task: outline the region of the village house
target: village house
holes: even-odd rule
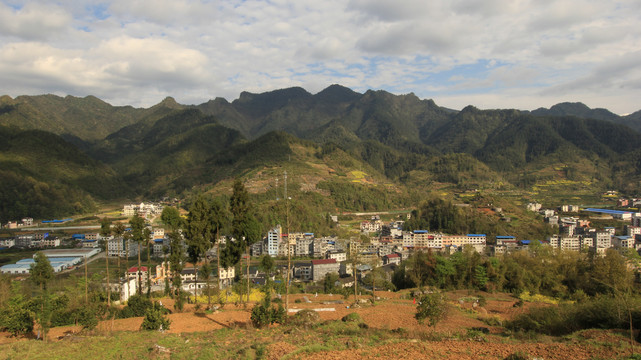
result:
[[[312,281],[318,281],[323,279],[327,273],[339,273],[340,265],[335,259],[318,259],[316,260],[312,260],[311,263]]]
[[[340,263],[341,262],[347,260],[347,255],[345,251],[336,250],[332,250],[327,252],[327,258],[330,259],[334,259],[338,262]]]
[[[312,266],[311,262],[306,262],[304,263],[298,263],[294,264],[293,269],[293,277],[299,279],[303,281],[308,281],[312,279]]]
[[[397,253],[393,253],[391,254],[390,254],[383,256],[383,263],[384,265],[393,264],[400,264],[401,260],[400,255],[396,254]]]
[[[233,267],[225,268],[221,268],[220,267],[218,276],[219,276],[221,288],[225,288],[230,286],[234,283],[233,282],[235,275],[235,267],[231,266]]]

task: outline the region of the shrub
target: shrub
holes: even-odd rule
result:
[[[359,323],[363,321],[362,320],[361,316],[357,313],[352,313],[345,315],[341,320],[344,322],[355,322]]]
[[[31,312],[20,307],[21,308],[16,308],[4,309],[0,311],[0,328],[8,332],[14,336],[31,332],[33,329],[34,319]]]
[[[146,310],[145,317],[141,326],[141,330],[168,330],[170,326],[171,321],[165,316],[166,311],[163,307],[156,303],[154,303],[152,307],[151,307]]]
[[[423,323],[424,319],[428,319],[428,326],[434,326],[445,317],[446,313],[446,304],[441,294],[439,293],[433,293],[429,294],[423,295],[420,299],[415,316],[419,323]]]
[[[502,320],[497,316],[482,316],[484,317],[479,317],[478,320],[479,320],[490,326],[502,326]]]
[[[579,303],[537,308],[532,308],[527,312],[519,315],[505,325],[508,329],[518,331],[533,331],[550,335],[565,335],[583,329],[598,328],[602,329],[625,328],[629,326],[626,307],[624,302],[611,297],[603,296]],[[638,310],[633,310],[632,315],[633,325],[637,326],[641,321],[641,315]],[[632,304],[633,308],[638,308],[638,304]]]
[[[51,312],[53,313],[51,315],[50,323],[52,327],[71,325],[73,325],[75,319],[73,311],[69,311],[62,309]]]
[[[529,360],[529,356],[527,354],[520,352],[515,352],[517,353],[513,353],[507,356],[504,360]]]
[[[298,312],[288,319],[288,324],[295,326],[299,326],[303,327],[308,328],[312,327],[316,325],[320,322],[320,316],[317,312],[313,310],[306,309]]]
[[[270,300],[269,296],[265,296],[261,304],[257,304],[252,310],[251,316],[251,320],[253,325],[258,328],[266,326],[275,323],[283,323],[286,315],[285,310],[281,304],[278,305],[278,307],[273,307]]]
[[[97,316],[96,309],[88,306],[83,306],[85,307],[80,308],[77,313],[78,317],[78,323],[84,327],[82,328],[93,329],[98,325],[98,320]]]
[[[133,295],[128,299],[127,304],[127,308],[129,308],[134,317],[141,316],[145,316],[147,309],[153,306],[152,301],[148,298],[144,296],[140,295]]]

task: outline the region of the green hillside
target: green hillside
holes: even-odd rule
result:
[[[18,219],[25,216],[37,218],[50,218],[89,211],[95,208],[95,200],[116,198],[129,195],[128,186],[108,167],[82,153],[74,146],[56,135],[38,130],[18,130],[0,126],[0,222]]]
[[[412,94],[394,95],[384,91],[371,91],[361,94],[339,85],[333,85],[314,95],[301,88],[282,89],[260,94],[244,92],[232,102],[219,98],[197,106],[182,106],[169,97],[151,108],[113,107],[95,98],[23,97],[1,99],[0,121],[14,121],[12,127],[35,128],[63,134],[69,143],[54,135],[37,132],[10,131],[26,138],[22,147],[15,141],[2,145],[9,148],[3,158],[9,166],[4,175],[12,184],[27,176],[48,186],[67,186],[92,199],[112,199],[131,189],[136,196],[149,197],[207,192],[221,194],[228,192],[230,179],[240,176],[249,183],[252,194],[278,213],[278,180],[286,170],[290,175],[291,187],[304,201],[300,214],[344,211],[365,211],[416,206],[426,195],[439,194],[456,197],[471,189],[486,192],[511,194],[519,190],[525,197],[552,196],[565,192],[593,194],[612,187],[633,195],[641,190],[641,182],[637,180],[641,167],[641,134],[624,125],[616,124],[614,116],[604,120],[582,118],[606,114],[602,109],[595,112],[581,104],[561,104],[548,111],[482,110],[469,106],[459,112],[440,107],[431,100],[422,100]],[[104,123],[90,137],[78,123],[82,118],[86,129],[90,119]],[[46,158],[56,155],[55,161],[42,162],[33,154],[42,148]],[[14,122],[19,114],[24,122]]]

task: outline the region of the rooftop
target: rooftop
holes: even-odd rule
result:
[[[609,214],[617,214],[619,215],[629,213],[632,213],[628,211],[613,210],[609,209],[589,208],[585,208],[587,209],[583,209],[583,211],[594,212]]]
[[[317,259],[315,260],[311,260],[312,265],[333,264],[336,263],[336,259]]]

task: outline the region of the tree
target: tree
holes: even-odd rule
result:
[[[338,274],[334,272],[331,272],[326,274],[323,280],[323,289],[325,293],[331,293],[335,292],[336,286],[336,282],[339,278]]]
[[[172,284],[174,288],[174,292],[176,299],[176,308],[182,311],[183,303],[183,295],[181,285],[181,279],[180,275],[183,268],[183,264],[184,252],[181,235],[175,231],[168,234],[170,241],[170,255],[169,259],[170,263],[170,269],[173,273],[172,280]]]
[[[43,338],[46,342],[46,335],[49,325],[50,310],[48,304],[48,299],[47,284],[54,278],[54,271],[47,257],[41,252],[37,252],[34,259],[35,261],[30,268],[31,279],[35,284],[39,286],[42,292],[40,301],[41,303],[41,308],[37,319],[43,331]]]
[[[217,253],[217,269],[218,273],[216,277],[217,281],[217,288],[219,291],[221,286],[220,283],[221,255],[220,250],[220,235],[223,230],[228,226],[229,220],[229,215],[228,210],[223,202],[216,198],[211,204],[211,218],[210,218],[212,227],[215,229],[215,236],[213,240],[212,245],[216,245]]]
[[[413,254],[408,260],[408,267],[409,275],[412,281],[420,288],[426,285],[429,279],[433,278],[435,272],[436,262],[434,255],[429,248],[427,252],[419,251]]]
[[[270,276],[275,266],[275,261],[270,255],[266,254],[261,256],[259,266],[265,273],[265,279],[269,294],[266,295],[270,297],[272,291],[271,284]]]
[[[42,291],[46,291],[46,287],[49,281],[53,279],[54,275],[54,271],[48,259],[45,254],[41,252],[37,252],[34,258],[35,262],[31,265],[30,269],[31,281],[32,281],[41,288]]]
[[[161,215],[161,219],[162,223],[166,225],[171,231],[175,231],[181,227],[183,223],[183,219],[181,218],[179,210],[174,207],[168,206],[163,209]]]
[[[145,313],[143,322],[141,325],[141,330],[168,330],[172,321],[165,316],[166,309],[165,309],[157,303],[154,303],[151,307],[147,308]]]
[[[137,243],[138,247],[138,267],[137,271],[138,279],[138,291],[141,292],[142,290],[141,257],[141,253],[144,243],[146,240],[144,234],[145,223],[143,218],[136,213],[130,220],[131,232],[132,239]]]
[[[261,239],[261,225],[253,215],[248,193],[240,179],[238,177],[233,184],[233,192],[230,201],[230,208],[232,216],[231,233],[236,240],[240,248],[245,248],[247,256],[247,301],[249,301],[249,290],[250,286],[249,275],[249,250],[250,246]]]
[[[419,323],[423,323],[426,318],[429,326],[434,326],[444,318],[446,314],[446,304],[441,293],[432,293],[424,295],[420,298],[415,317]]]
[[[275,323],[282,323],[285,319],[286,313],[281,303],[276,307],[272,306],[270,296],[266,296],[260,304],[256,304],[254,308],[252,309],[251,318],[252,323],[255,327],[259,328]]]
[[[211,209],[207,200],[200,194],[190,208],[186,223],[186,233],[188,248],[188,256],[196,269],[196,284],[198,277],[198,262],[202,257],[206,257],[206,251],[210,248],[213,241],[215,241],[215,230],[212,226],[211,215]],[[197,299],[198,294],[196,285],[195,296]]]
[[[105,255],[106,263],[107,285],[107,301],[109,308],[111,305],[111,289],[109,273],[109,262],[108,249],[108,245],[109,244],[105,243]],[[106,217],[101,220],[101,226],[100,235],[105,238],[111,235],[112,230],[111,229],[111,220]]]

